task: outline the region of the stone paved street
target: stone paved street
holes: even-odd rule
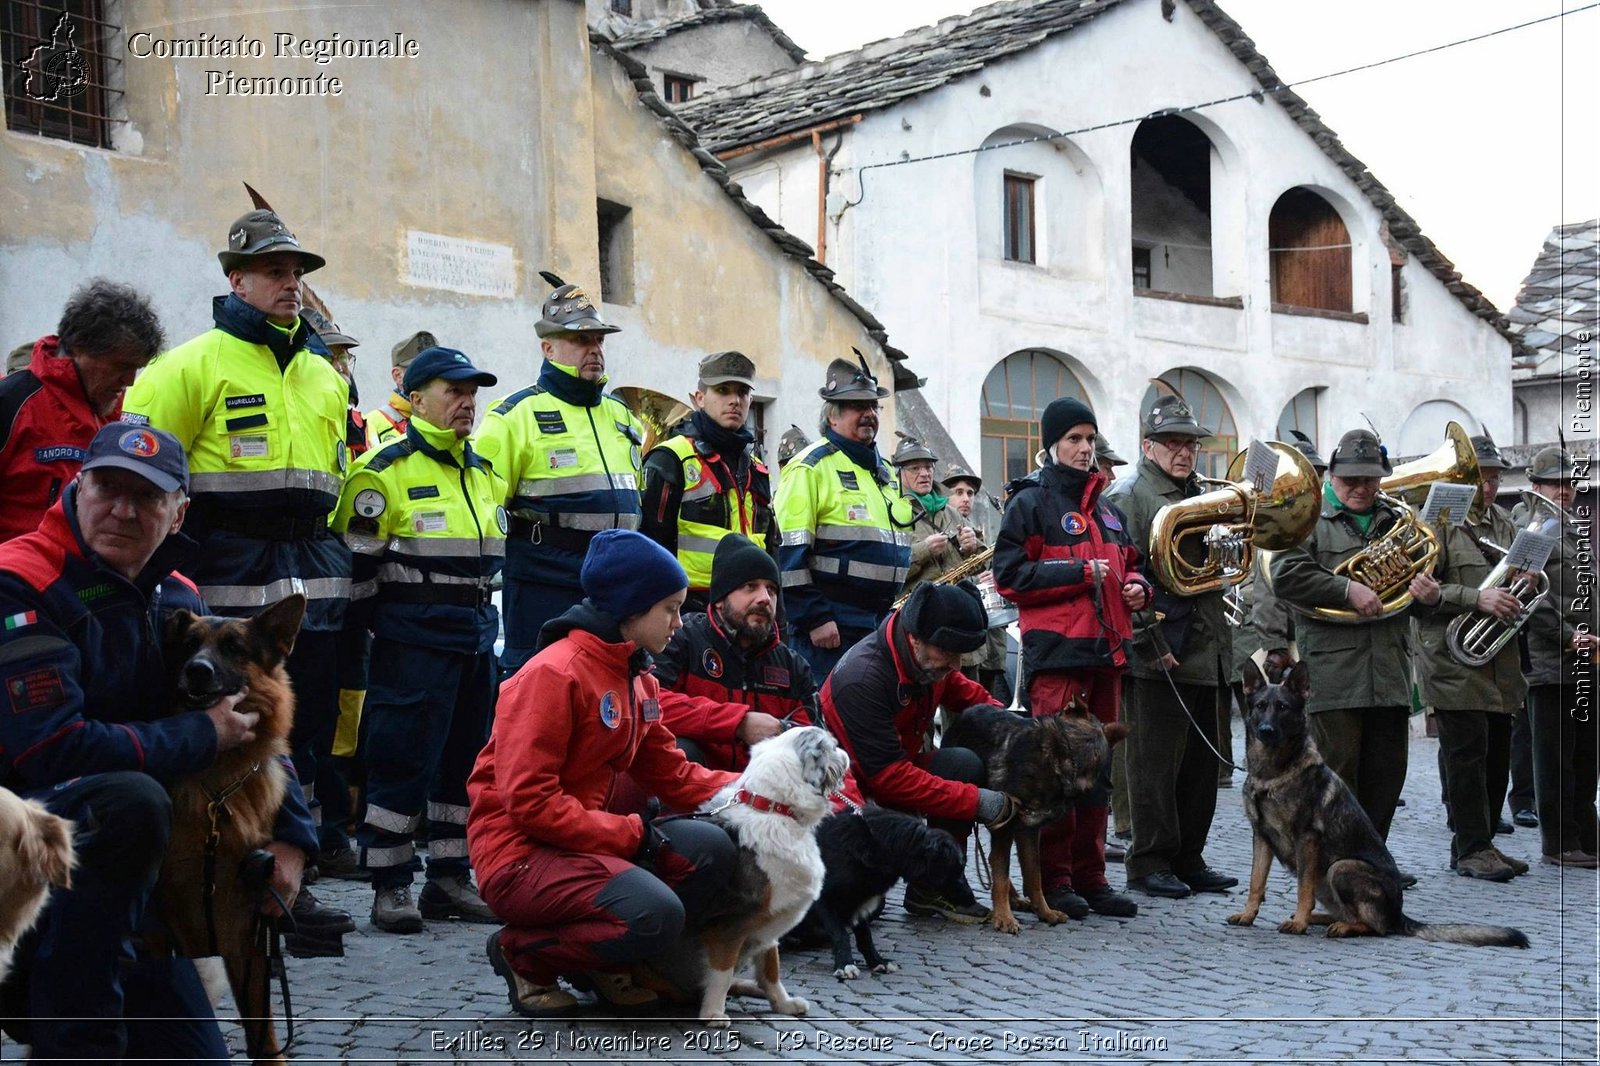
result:
[[[1244,891],[1173,901],[1140,898],[1141,914],[1131,921],[1098,917],[1050,929],[1024,914],[1018,937],[907,916],[896,890],[876,932],[879,948],[902,967],[898,973],[846,983],[833,979],[826,952],[793,953],[784,958],[785,984],[812,1005],[805,1019],[775,1018],[746,1000],[730,1032],[714,1033],[683,1017],[617,1021],[590,1016],[558,1024],[526,1025],[508,1011],[504,986],[484,961],[485,927],[431,924],[422,935],[405,937],[372,932],[364,920],[371,896],[363,886],[324,881],[317,891],[360,916],[343,960],[291,960],[299,1037],[296,1062],[552,1062],[705,1061],[1042,1063],[1149,1059],[1173,1062],[1596,1061],[1596,874],[1540,865],[1536,830],[1499,838],[1501,850],[1534,863],[1531,873],[1503,886],[1472,881],[1447,871],[1448,841],[1437,796],[1436,741],[1421,737],[1411,743],[1411,772],[1390,843],[1401,866],[1421,878],[1405,898],[1408,914],[1426,921],[1475,921],[1521,927],[1533,942],[1531,950],[1473,948],[1404,938],[1328,942],[1319,929],[1297,938],[1275,931],[1295,904],[1291,878],[1275,868],[1260,920],[1254,929],[1229,928],[1223,919],[1241,907]],[[1209,862],[1247,880],[1250,838],[1236,789],[1221,791]]]

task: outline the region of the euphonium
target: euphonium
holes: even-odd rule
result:
[[[684,418],[692,413],[692,408],[687,404],[666,395],[641,386],[626,386],[615,389],[613,394],[624,403],[645,428],[644,438],[640,449],[641,455],[648,453],[654,445],[668,436],[674,426]]]
[[[1510,546],[1501,546],[1485,539],[1475,537],[1480,547],[1501,558],[1480,585],[1479,591],[1500,587],[1516,596],[1522,608],[1514,620],[1506,621],[1486,612],[1476,611],[1458,616],[1446,628],[1446,648],[1455,660],[1469,667],[1481,667],[1492,661],[1504,646],[1514,638],[1533,610],[1549,593],[1549,581],[1544,572],[1517,570],[1508,567],[1506,559]],[[1562,516],[1559,506],[1541,495],[1525,490],[1521,495],[1532,517],[1527,530],[1537,532],[1549,521],[1561,522]]]
[[[1241,477],[1247,452],[1234,458],[1225,481],[1205,480],[1220,487],[1159,509],[1152,523],[1150,538],[1151,567],[1163,586],[1177,595],[1192,596],[1236,585],[1248,576],[1256,550],[1282,550],[1299,543],[1313,529],[1319,513],[1319,483],[1312,465],[1297,448],[1275,441],[1265,443],[1278,457],[1273,481],[1261,492]]]
[[[1306,615],[1327,623],[1358,624],[1383,620],[1403,612],[1413,602],[1408,586],[1416,575],[1433,570],[1440,552],[1438,535],[1420,519],[1414,509],[1422,506],[1434,481],[1475,485],[1481,490],[1482,476],[1469,435],[1456,421],[1447,423],[1445,442],[1430,455],[1397,466],[1379,484],[1378,498],[1398,510],[1400,517],[1381,539],[1372,542],[1334,568],[1334,572],[1373,589],[1382,604],[1379,615],[1369,617],[1349,608],[1320,607],[1300,609]]]

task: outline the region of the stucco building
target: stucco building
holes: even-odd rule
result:
[[[1009,0],[860,49],[698,97],[680,111],[731,169],[747,196],[805,240],[911,352],[926,387],[898,398],[906,422],[916,410],[943,424],[992,489],[1031,466],[1039,410],[1056,395],[1077,394],[1092,404],[1115,448],[1135,455],[1138,412],[1159,391],[1180,391],[1217,432],[1201,464],[1215,474],[1248,439],[1301,429],[1328,451],[1342,431],[1372,421],[1398,456],[1432,451],[1448,418],[1510,440],[1512,340],[1504,318],[1454,267],[1310,108],[1281,82],[1239,26],[1210,0]]]
[[[708,350],[741,349],[758,365],[758,415],[770,455],[788,423],[815,424],[818,386],[828,361],[860,347],[883,380],[911,381],[876,319],[842,290],[810,250],[748,200],[659,95],[647,69],[590,33],[582,0],[472,0],[356,6],[297,4],[223,9],[200,0],[128,0],[100,7],[108,21],[72,18],[65,39],[53,41],[60,5],[28,2],[0,6],[8,126],[0,142],[0,320],[5,348],[52,331],[68,292],[94,274],[132,282],[151,294],[174,344],[211,326],[211,297],[227,290],[216,259],[231,221],[252,207],[241,182],[260,190],[308,248],[326,256],[329,265],[308,278],[344,330],[359,339],[357,381],[369,408],[389,391],[389,347],[416,329],[428,329],[501,377],[500,396],[534,379],[540,358],[534,329],[548,269],[600,296],[605,317],[625,328],[607,342],[612,386],[638,385],[682,398],[693,388],[695,365]]]
[[[682,104],[697,96],[762,75],[796,67],[805,61],[807,54],[774,23],[758,5],[722,0],[587,0],[591,29],[644,65],[656,90],[668,104]]]

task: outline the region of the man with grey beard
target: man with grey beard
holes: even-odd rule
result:
[[[717,769],[742,770],[749,760],[749,747],[790,727],[814,724],[817,688],[808,664],[779,640],[775,621],[779,591],[779,574],[772,556],[741,534],[728,534],[719,541],[713,558],[707,614],[690,616],[656,661],[662,719],[690,760]]]

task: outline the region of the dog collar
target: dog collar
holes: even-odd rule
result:
[[[747,805],[758,811],[768,811],[797,820],[799,819],[791,806],[751,792],[750,790],[741,788],[734,795],[733,802]]]

